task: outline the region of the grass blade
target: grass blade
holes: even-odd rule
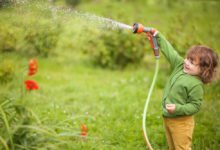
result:
[[[7,118],[1,106],[0,107],[0,113],[2,116],[3,121],[5,125],[7,133],[8,133],[9,139],[12,149],[13,150],[14,150],[14,146],[12,138],[11,139],[10,129]]]
[[[8,146],[5,140],[0,136],[0,141],[5,149],[5,150],[9,150]]]

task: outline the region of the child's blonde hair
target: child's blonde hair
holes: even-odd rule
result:
[[[199,76],[204,84],[211,82],[211,81],[217,72],[218,64],[218,55],[210,48],[206,46],[202,45],[198,45],[190,47],[186,55],[187,58],[193,61],[197,62],[200,68],[201,72],[199,75]]]

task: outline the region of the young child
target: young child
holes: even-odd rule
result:
[[[172,68],[172,72],[166,84],[162,100],[163,112],[164,123],[168,145],[170,150],[190,150],[191,148],[193,131],[194,127],[194,122],[193,115],[200,110],[204,92],[203,89],[203,85],[209,83],[213,77],[216,71],[218,64],[218,56],[212,49],[202,45],[192,46],[188,51],[185,59],[182,58],[165,38],[162,34],[157,32],[157,34],[155,35],[161,51],[169,62]]]

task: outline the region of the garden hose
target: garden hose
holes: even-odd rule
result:
[[[152,83],[151,82],[150,90],[149,90],[145,105],[143,114],[142,123],[142,127],[144,135],[145,140],[148,148],[149,150],[153,150],[153,149],[149,141],[146,130],[146,116],[148,108],[148,107],[150,100],[153,89],[156,81],[159,69],[159,59],[156,59],[155,66],[155,70]]]
[[[157,77],[157,76],[159,69],[159,56],[160,58],[159,47],[157,41],[156,36],[158,32],[158,31],[152,28],[148,27],[144,27],[142,24],[138,23],[134,23],[133,26],[133,33],[146,33],[149,41],[153,50],[155,57],[156,62],[155,63],[155,71],[152,83],[151,82],[150,90],[149,90],[145,105],[143,114],[142,123],[142,127],[144,135],[145,140],[148,148],[149,150],[153,150],[153,149],[149,141],[146,130],[146,117],[147,111],[151,96],[153,90]]]

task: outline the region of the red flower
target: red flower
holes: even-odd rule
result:
[[[81,124],[81,136],[86,136],[87,134],[87,128],[85,124]]]
[[[87,134],[87,132],[81,132],[80,136],[81,135],[82,136],[86,136]]]
[[[24,82],[26,86],[26,90],[38,90],[39,88],[38,84],[34,81],[32,80],[27,80]]]
[[[29,62],[29,70],[28,75],[30,76],[36,74],[36,73],[38,69],[38,64],[36,59],[30,59]]]

